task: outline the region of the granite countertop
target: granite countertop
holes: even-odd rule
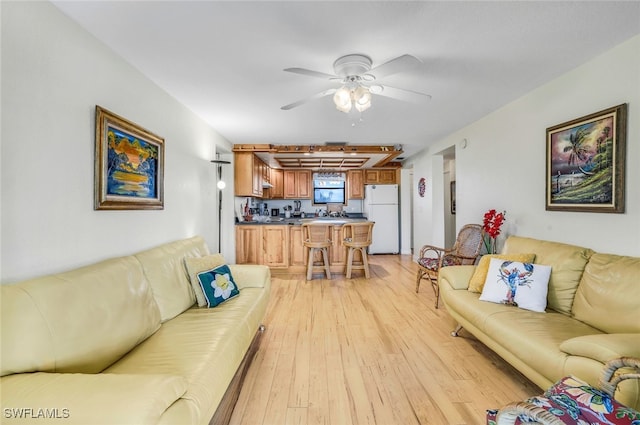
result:
[[[269,221],[249,221],[237,222],[236,225],[300,225],[305,222],[310,223],[323,223],[337,225],[341,225],[348,222],[365,221],[368,219],[361,213],[354,213],[356,214],[351,214],[345,217],[308,217],[304,218],[296,217],[289,218],[277,217],[268,217]]]

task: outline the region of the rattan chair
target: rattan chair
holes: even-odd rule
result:
[[[353,269],[364,269],[365,279],[370,277],[367,253],[367,248],[372,244],[372,230],[375,222],[366,222],[353,222],[344,224],[342,228],[343,244],[348,250],[346,269],[346,278],[351,278]],[[354,251],[360,251],[362,259],[361,264],[354,264]]]
[[[308,256],[306,280],[311,280],[315,268],[314,261],[314,254],[317,249],[322,253],[323,268],[326,275],[327,279],[331,279],[330,265],[328,253],[328,248],[332,245],[331,236],[331,228],[329,225],[304,223],[301,225],[302,231],[302,239],[303,245],[309,249]]]
[[[640,359],[627,357],[610,360],[606,363],[596,388],[586,385],[580,385],[576,378],[568,377],[557,382],[542,397],[534,397],[526,401],[509,403],[499,410],[488,410],[486,423],[492,425],[509,425],[534,422],[544,425],[564,425],[584,423],[631,424],[640,423],[640,413],[613,400],[619,382],[629,379],[640,379]],[[568,387],[567,382],[574,384]],[[615,373],[620,369],[621,373]]]
[[[452,248],[448,249],[436,247],[431,245],[424,245],[420,251],[418,259],[418,270],[416,280],[416,292],[418,292],[421,281],[425,277],[429,279],[435,294],[435,308],[438,308],[439,298],[439,291],[438,280],[439,270],[443,267],[455,265],[474,264],[478,257],[483,243],[483,232],[482,225],[476,224],[468,224],[462,227]]]

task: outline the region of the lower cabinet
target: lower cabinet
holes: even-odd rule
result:
[[[245,225],[236,226],[236,263],[241,264],[262,264],[261,247],[261,226]]]
[[[292,273],[303,273],[307,270],[308,248],[304,247],[302,240],[302,228],[298,226],[276,225],[238,225],[236,229],[236,263],[241,264],[260,264],[269,266],[274,271],[285,269]],[[332,244],[329,250],[329,259],[332,272],[343,273],[346,265],[347,255],[347,248],[342,245],[342,226],[337,225],[332,227]],[[320,263],[322,259],[320,252],[315,252],[314,260]],[[356,251],[356,259],[360,261],[360,255]]]
[[[261,226],[262,236],[262,250],[263,260],[262,264],[272,267],[287,267],[289,264],[289,242],[288,231],[289,226],[279,225],[274,226]]]

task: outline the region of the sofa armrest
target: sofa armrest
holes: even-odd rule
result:
[[[243,264],[231,264],[229,267],[234,279],[238,285],[239,289],[252,287],[255,288],[263,288],[269,285],[271,277],[269,268],[263,265]]]
[[[66,424],[157,424],[161,416],[174,402],[182,397],[187,391],[187,381],[184,377],[168,375],[150,375],[108,374],[46,373],[15,374],[3,377],[0,381],[2,388],[2,414],[5,419],[21,419],[15,423],[34,423],[36,419],[55,418]]]
[[[604,363],[610,360],[621,357],[633,357],[640,358],[640,334],[618,333],[620,334],[603,334],[589,335],[572,338],[565,341],[560,345],[560,350],[571,355],[589,358]]]
[[[458,266],[452,266],[444,267],[439,270],[439,278],[440,284],[448,284],[453,290],[465,290],[469,287],[469,282],[475,270],[475,265],[460,265]]]

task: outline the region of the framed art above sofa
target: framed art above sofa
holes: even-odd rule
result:
[[[134,123],[99,106],[96,106],[95,174],[94,193],[94,209],[101,210],[163,209],[164,139],[156,135]]]
[[[622,104],[548,128],[546,132],[546,210],[555,211],[573,211],[623,213],[624,209],[626,132],[627,128],[627,104]]]

